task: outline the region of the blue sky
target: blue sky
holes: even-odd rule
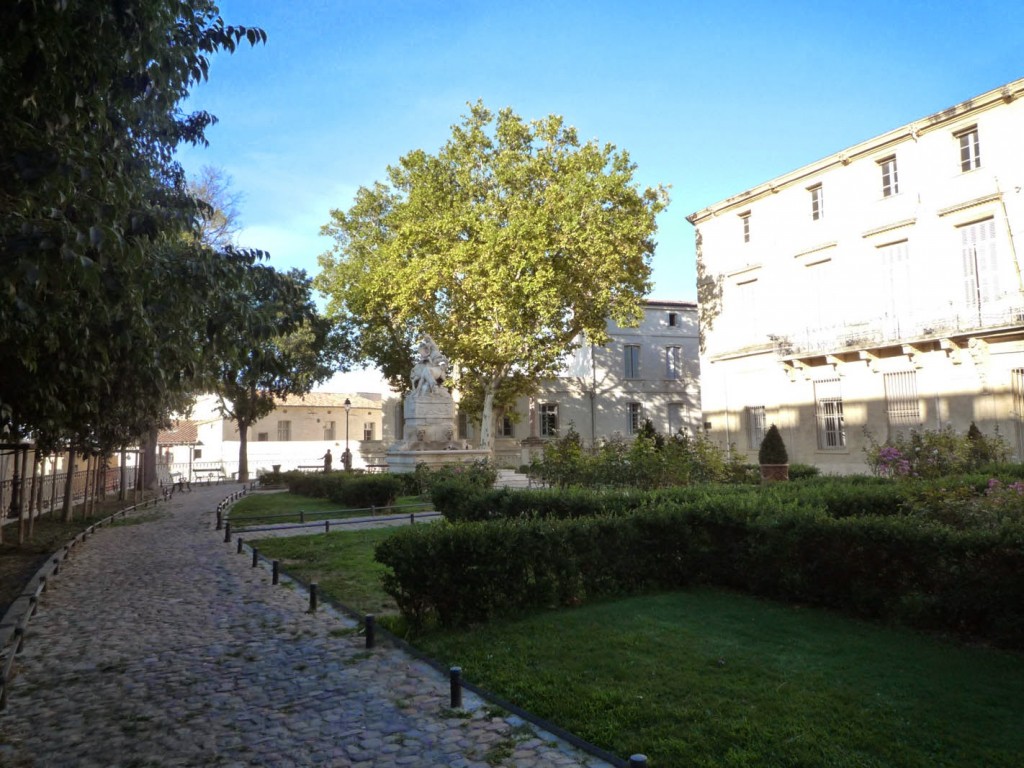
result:
[[[221,121],[207,132],[211,147],[182,150],[178,158],[191,174],[204,164],[224,168],[243,197],[241,245],[270,250],[274,266],[318,272],[316,257],[331,245],[317,234],[332,208],[348,209],[356,188],[384,179],[386,167],[414,148],[437,151],[470,102],[481,98],[492,109],[509,106],[526,119],[561,113],[583,138],[612,143],[631,154],[639,185],[670,185],[672,204],[659,216],[653,298],[695,300],[694,233],[685,216],[775,176],[1024,76],[1024,2],[987,0],[758,2],[565,1],[225,0],[219,4],[226,22],[264,27],[268,45],[215,56],[209,82],[194,89],[186,110],[207,109]]]

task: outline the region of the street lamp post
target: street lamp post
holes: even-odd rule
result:
[[[346,414],[346,420],[345,441],[346,445],[343,457],[343,466],[345,471],[349,471],[351,469],[352,459],[349,447],[349,418],[352,404],[350,399],[346,398],[344,402],[344,406]]]

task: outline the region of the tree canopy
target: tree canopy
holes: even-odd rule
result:
[[[204,111],[185,115],[179,106],[192,87],[206,78],[213,53],[266,41],[261,29],[225,25],[214,3],[203,0],[139,0],[130,4],[97,0],[9,0],[0,6],[0,293],[0,411],[4,429],[17,437],[32,433],[44,447],[66,441],[97,449],[154,428],[194,385],[208,344],[201,313],[240,265],[253,265],[253,253],[213,250],[182,234],[194,229],[198,212],[173,153],[181,143],[205,143],[204,131],[215,119]]]
[[[622,325],[636,324],[642,316],[641,299],[648,290],[657,214],[669,203],[665,188],[639,189],[632,180],[635,169],[627,152],[592,141],[581,143],[574,129],[557,116],[526,122],[507,107],[495,114],[477,101],[436,155],[415,149],[387,169],[387,182],[360,189],[349,211],[333,210],[323,233],[335,238],[335,247],[321,257],[317,286],[330,297],[328,313],[353,335],[362,360],[375,363],[393,384],[408,390],[409,352],[416,335],[428,333],[458,366],[463,399],[480,403],[481,444],[491,448],[494,404],[526,392],[541,378],[553,375],[583,333],[593,343],[605,342],[608,318]]]
[[[326,379],[339,368],[343,350],[342,338],[327,319],[319,314],[311,296],[311,282],[302,270],[278,272],[268,266],[258,266],[247,271],[233,290],[222,294],[209,315],[207,337],[221,341],[210,353],[211,371],[210,388],[219,395],[223,412],[237,424],[240,436],[239,459],[239,481],[248,480],[247,439],[249,426],[274,410],[276,399],[307,393],[315,385]],[[245,307],[247,311],[240,313],[238,307]]]

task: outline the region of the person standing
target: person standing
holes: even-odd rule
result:
[[[331,471],[333,458],[330,449],[328,449],[322,458],[323,462],[324,470],[323,468],[324,473],[328,473]]]

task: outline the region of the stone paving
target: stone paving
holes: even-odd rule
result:
[[[6,710],[0,713],[0,765],[23,768],[185,766],[331,766],[361,768],[440,766],[449,768],[609,766],[489,706],[465,691],[462,711],[450,711],[448,678],[397,649],[382,646],[367,652],[353,622],[324,609],[308,614],[308,596],[286,586],[271,586],[269,570],[253,567],[214,528],[216,503],[228,493],[227,485],[178,494],[137,522],[101,528],[65,562],[29,625]]]

